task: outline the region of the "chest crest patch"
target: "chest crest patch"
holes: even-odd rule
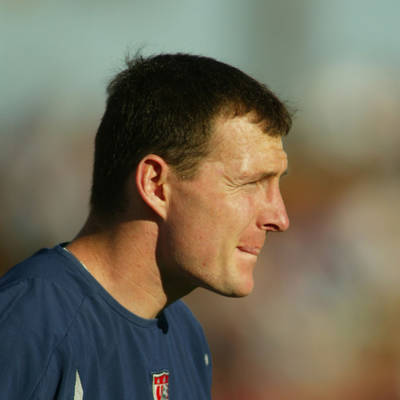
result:
[[[169,398],[168,392],[169,386],[169,372],[163,372],[161,373],[153,373],[152,375],[152,379],[153,399],[156,400],[168,400]]]

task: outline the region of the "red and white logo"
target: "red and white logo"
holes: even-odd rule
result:
[[[168,394],[169,376],[169,372],[161,372],[163,373],[156,374],[152,374],[153,380],[152,389],[153,387],[153,399],[156,400],[168,400],[169,398]]]

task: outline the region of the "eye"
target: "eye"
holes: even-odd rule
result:
[[[256,180],[249,181],[245,183],[245,186],[253,186],[258,185],[261,181],[260,179],[256,179]]]
[[[265,180],[263,179],[259,179],[251,181],[249,181],[244,185],[251,189],[259,187],[263,184]]]

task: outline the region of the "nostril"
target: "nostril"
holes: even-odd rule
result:
[[[268,224],[264,224],[264,230],[269,231],[276,232],[274,231],[279,231],[281,230],[277,224],[269,223]]]

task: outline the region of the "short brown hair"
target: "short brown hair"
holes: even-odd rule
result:
[[[193,177],[200,160],[208,154],[212,120],[223,110],[227,110],[234,115],[242,115],[251,111],[256,114],[258,122],[263,122],[267,133],[271,135],[286,135],[291,125],[291,117],[286,107],[268,88],[236,68],[208,57],[178,53],[157,55],[146,58],[138,56],[127,62],[127,68],[118,74],[109,84],[107,106],[96,136],[94,166],[91,199],[91,208],[96,214],[110,215],[124,208],[124,196],[126,179],[146,154],[153,153],[165,159],[182,179],[189,179]]]

